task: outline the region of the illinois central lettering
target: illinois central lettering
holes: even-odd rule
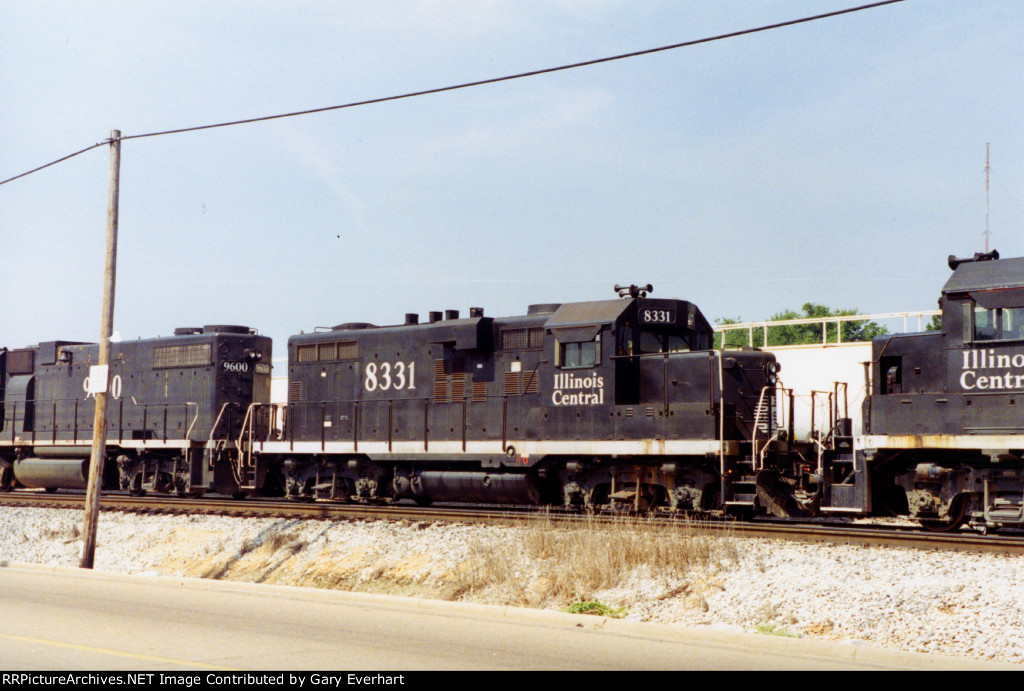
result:
[[[962,372],[958,381],[964,390],[1005,390],[1024,389],[1024,353],[997,353],[995,349],[972,349],[963,351]]]
[[[554,405],[559,406],[582,405],[600,405],[604,403],[604,378],[593,373],[586,376],[580,376],[569,373],[559,373],[554,375],[551,400]]]

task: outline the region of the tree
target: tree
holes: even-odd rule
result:
[[[749,345],[749,331],[737,329],[724,332],[725,340],[725,347],[741,347]],[[717,325],[724,325],[737,324],[742,323],[742,319],[738,318],[727,318],[715,320]],[[714,348],[719,349],[723,348],[722,343],[723,332],[716,332],[714,335]],[[762,331],[761,329],[756,329],[754,345],[759,345]]]
[[[787,345],[841,342],[837,335],[837,321],[825,322],[825,338],[823,339],[821,323],[784,325],[769,328],[768,341],[770,345]],[[873,321],[865,320],[840,321],[842,342],[869,341],[876,336],[888,333],[887,329]],[[806,303],[802,306],[803,314],[788,310],[771,316],[770,321],[778,321],[795,319],[852,316],[860,314],[856,309],[833,309],[814,303]]]
[[[772,315],[768,321],[780,321],[811,318],[824,320],[825,324],[825,337],[824,342],[833,344],[839,342],[837,335],[837,321],[828,322],[826,318],[852,316],[860,314],[856,309],[834,309],[813,303],[805,303],[802,307],[802,313],[792,310],[788,310]],[[784,345],[819,344],[823,342],[822,322],[807,324],[793,324],[768,327],[767,347]],[[838,322],[841,326],[842,342],[870,341],[874,337],[888,333],[888,329],[876,322],[865,319]],[[725,332],[725,347],[741,347],[750,345],[750,332],[744,328]],[[763,328],[754,327],[753,344],[756,348],[765,345],[765,337]],[[742,323],[739,318],[723,318],[715,321],[719,326]],[[721,348],[722,333],[715,333],[714,348]]]

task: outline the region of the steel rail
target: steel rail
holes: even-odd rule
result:
[[[219,515],[241,517],[263,517],[337,521],[356,520],[393,520],[419,522],[444,522],[490,524],[513,524],[541,520],[561,525],[608,523],[622,520],[623,516],[600,514],[594,515],[549,510],[439,506],[342,504],[322,502],[291,502],[254,499],[205,498],[201,500],[169,497],[136,497],[106,494],[101,499],[101,511],[173,515]],[[807,523],[773,520],[738,521],[697,519],[671,516],[653,516],[637,519],[650,521],[652,525],[678,525],[733,538],[785,540],[836,545],[849,545],[1013,555],[1024,554],[1024,533],[984,535],[967,530],[949,533],[933,533],[911,526],[849,524],[841,520]],[[12,492],[0,494],[0,506],[9,506],[80,509],[84,506],[84,495],[74,493]]]

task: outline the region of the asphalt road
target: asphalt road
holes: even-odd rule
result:
[[[874,648],[756,635],[723,633],[566,614],[298,588],[178,578],[112,575],[82,570],[0,563],[0,670],[230,671],[235,670],[358,670],[380,672],[435,670],[839,670],[995,668],[962,660],[896,653]]]

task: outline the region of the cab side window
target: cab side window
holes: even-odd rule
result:
[[[994,340],[998,338],[997,319],[997,310],[993,309],[987,309],[980,307],[975,307],[974,312],[974,338],[979,341],[988,340]]]
[[[564,369],[570,369],[591,368],[597,366],[600,362],[600,335],[592,341],[586,342],[576,342],[558,343],[558,350],[559,358],[557,364]]]
[[[986,308],[979,306],[975,306],[972,313],[973,323],[973,341],[1018,340],[1024,339],[1024,308],[1019,307],[1001,308]]]
[[[1024,308],[1020,307],[1014,307],[1001,309],[1002,314],[1001,335],[1003,339],[1024,339]]]

